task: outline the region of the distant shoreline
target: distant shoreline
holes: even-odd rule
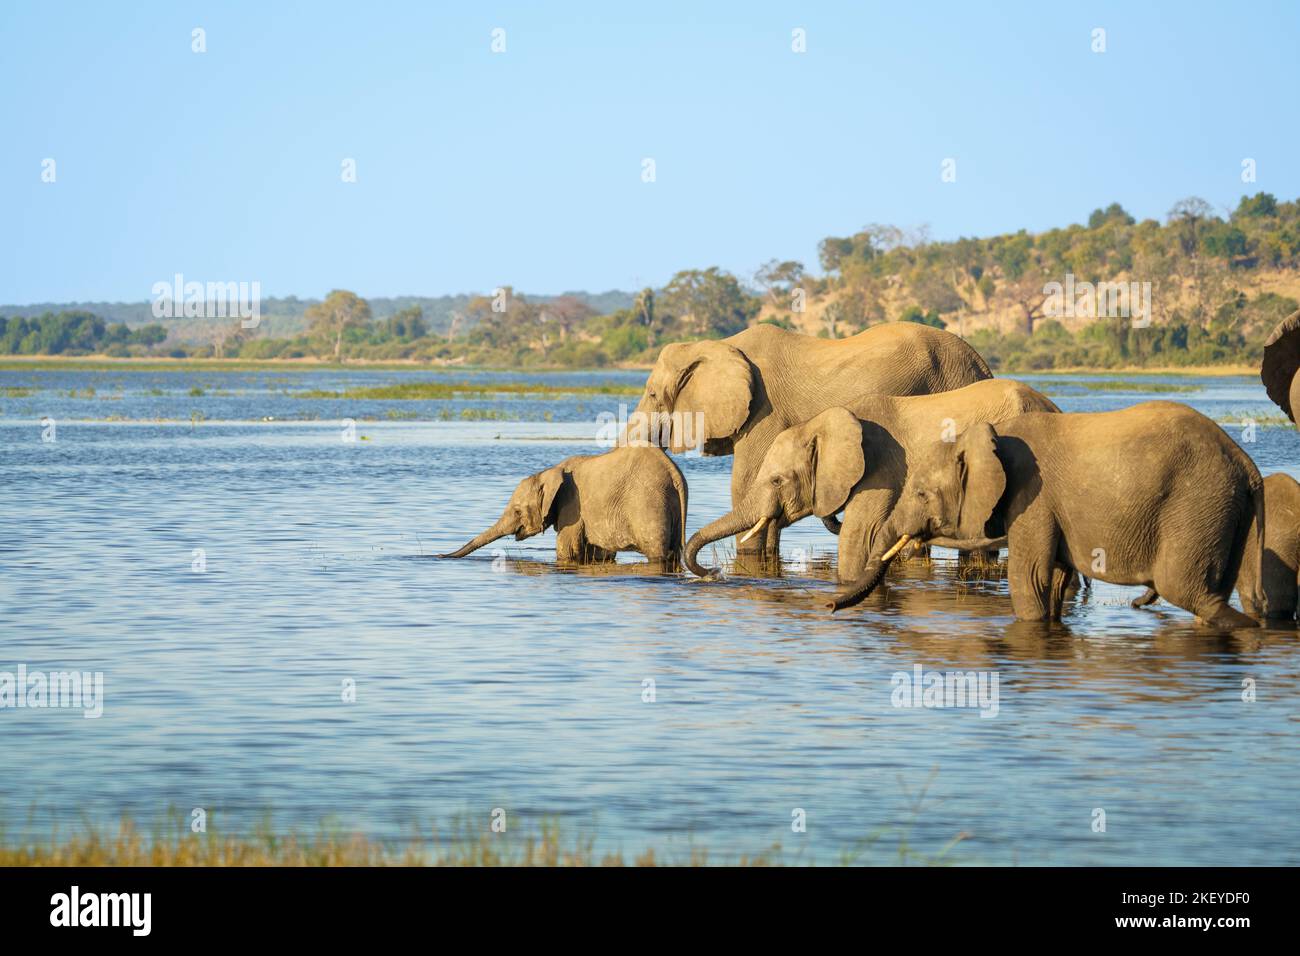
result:
[[[39,355],[8,355],[0,358],[0,371],[36,368],[83,368],[88,370],[177,371],[200,369],[209,371],[354,369],[407,371],[416,370],[444,373],[464,371],[539,374],[560,374],[635,371],[649,372],[652,366],[624,364],[587,368],[480,366],[452,363],[435,363],[412,360],[376,360],[354,359],[344,363],[334,363],[312,358],[277,359],[134,357]],[[1173,375],[1215,377],[1258,376],[1259,366],[1238,363],[1232,364],[1193,366],[1127,366],[1110,368],[1092,367],[1053,368],[1034,372],[1019,372],[997,377],[1084,375],[1164,376]]]

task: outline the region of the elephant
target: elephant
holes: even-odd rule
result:
[[[988,365],[972,347],[956,335],[917,323],[899,322],[879,325],[843,339],[819,339],[761,323],[725,339],[669,344],[661,350],[635,412],[651,422],[657,442],[677,453],[701,444],[704,455],[734,455],[731,485],[733,509],[741,506],[765,455],[777,435],[835,405],[852,409],[866,395],[921,395],[947,391],[992,377]],[[779,551],[779,526],[773,522],[761,539],[739,549],[775,561]]]
[[[838,576],[842,583],[857,579],[905,484],[909,463],[933,439],[950,435],[977,422],[1002,422],[1029,411],[1060,412],[1055,403],[1030,387],[1010,379],[988,379],[939,394],[901,397],[875,395],[860,399],[853,410],[835,406],[775,436],[739,506],[694,534],[686,547],[685,563],[697,576],[710,574],[696,560],[702,547],[733,534],[758,535],[771,522],[781,529],[811,514],[827,520],[843,509],[845,515],[838,545]]]
[[[1193,613],[1200,624],[1218,627],[1254,627],[1258,622],[1228,605],[1244,562],[1246,581],[1259,581],[1263,550],[1261,536],[1251,531],[1266,528],[1263,481],[1251,458],[1214,422],[1185,405],[1157,400],[1110,412],[1049,414],[1029,413],[997,425],[975,424],[950,443],[936,442],[911,469],[901,497],[858,580],[840,590],[828,606],[832,611],[857,604],[875,589],[895,555],[910,540],[941,536],[970,542],[1001,534],[1007,535],[1009,587],[1015,617],[1028,621],[1059,620],[1066,589],[1075,571],[1115,584],[1151,586],[1172,603]],[[1251,608],[1263,603],[1253,594]]]
[[[439,558],[460,558],[510,533],[521,541],[554,527],[557,533],[556,558],[562,564],[585,564],[612,561],[618,551],[638,551],[666,571],[678,571],[685,538],[688,491],[684,477],[673,460],[658,447],[618,447],[602,454],[574,456],[520,481],[498,521],[460,548]]]
[[[1264,478],[1263,485],[1267,522],[1264,532],[1264,547],[1259,578],[1257,582],[1248,562],[1243,564],[1238,580],[1238,592],[1244,609],[1254,617],[1290,620],[1297,616],[1297,580],[1300,573],[1300,483],[1285,473],[1275,473]],[[1135,609],[1158,601],[1159,593],[1153,588],[1148,588],[1144,594],[1130,602]],[[1263,606],[1259,606],[1257,594],[1262,596]]]
[[[1300,365],[1300,311],[1296,311],[1280,322],[1271,332],[1264,345],[1264,354],[1261,369],[1261,378],[1271,399],[1285,412],[1292,422],[1297,422],[1296,414],[1300,409],[1300,376],[1295,375]]]

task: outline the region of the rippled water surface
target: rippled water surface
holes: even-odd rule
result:
[[[491,523],[520,477],[593,448],[596,415],[636,396],[413,401],[311,399],[303,394],[430,378],[432,373],[377,371],[89,371],[37,369],[0,370],[0,669],[103,671],[103,717],[39,709],[0,709],[0,818],[9,839],[204,806],[214,826],[238,832],[271,815],[277,829],[312,828],[324,819],[389,840],[457,819],[485,829],[495,807],[520,831],[550,818],[610,849],[688,854],[692,845],[723,861],[779,845],[787,861],[920,860],[1010,864],[1243,864],[1300,862],[1297,632],[1291,627],[1216,635],[1175,608],[1129,609],[1135,591],[1099,584],[1069,605],[1063,627],[1014,625],[1000,574],[972,578],[948,556],[901,566],[883,593],[833,619],[820,606],[829,586],[835,539],[807,520],[782,537],[788,563],[780,577],[731,576],[717,583],[643,573],[634,554],[605,569],[555,569],[553,533],[454,562],[432,559]],[[1192,389],[1157,394],[1046,375],[1036,379],[1066,411],[1113,408],[1154,397],[1185,401],[1220,420],[1262,467],[1300,475],[1300,443],[1253,379],[1139,379]],[[893,707],[892,678],[923,671],[983,671],[998,678],[997,716],[974,709]],[[730,458],[685,457],[693,530],[727,509]],[[602,372],[544,377],[550,383],[641,385],[644,373]],[[463,372],[449,380],[520,381],[529,375]],[[42,442],[42,417],[54,420],[56,441]],[[357,441],[343,441],[344,418],[355,419]],[[791,831],[794,810],[805,811],[806,833]]]

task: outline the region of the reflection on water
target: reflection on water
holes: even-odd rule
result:
[[[780,844],[792,859],[830,862],[875,838],[865,862],[891,862],[899,840],[934,854],[964,832],[949,861],[1008,863],[1297,863],[1300,827],[1293,812],[1300,765],[1296,741],[1300,663],[1294,626],[1216,634],[1169,605],[1130,610],[1134,590],[1097,584],[1071,601],[1059,626],[1014,623],[1001,570],[974,575],[946,552],[900,564],[864,605],[832,616],[822,606],[834,582],[834,538],[807,520],[784,534],[785,565],[778,573],[737,572],[717,581],[650,573],[633,554],[605,567],[555,568],[553,535],[500,542],[461,562],[431,558],[491,523],[520,477],[589,448],[596,412],[620,399],[530,402],[552,422],[443,422],[435,406],[414,422],[367,422],[357,403],[341,402],[318,422],[284,422],[307,402],[253,381],[242,395],[190,397],[187,373],[159,373],[166,387],[117,372],[132,423],[105,423],[94,399],[67,397],[96,373],[0,372],[0,385],[36,391],[0,401],[0,480],[5,488],[0,557],[0,668],[103,670],[104,717],[55,710],[1,709],[0,814],[11,838],[130,814],[147,823],[173,808],[206,807],[215,826],[236,830],[272,811],[277,827],[313,826],[324,816],[384,838],[505,807],[518,825],[549,816],[593,831],[599,845],[622,849],[707,847],[715,860]],[[976,709],[894,707],[893,679],[925,669],[997,674],[998,716],[984,720]],[[1180,398],[1227,421],[1275,414],[1255,383],[1214,379]],[[729,460],[679,458],[691,487],[691,531],[727,508]],[[1300,465],[1300,444],[1292,430],[1266,424],[1247,448],[1267,473]],[[1056,398],[1067,409],[1114,408],[1149,396],[1078,389]],[[329,387],[400,373],[293,373],[300,389]],[[190,407],[208,400],[229,410],[190,425]],[[332,416],[358,418],[358,442],[345,443]],[[59,419],[58,441],[42,444],[37,417]],[[790,831],[794,808],[807,812],[807,833]],[[198,373],[203,389],[222,388],[222,373]],[[1106,810],[1106,833],[1092,832],[1094,808]],[[342,702],[343,681],[355,680],[356,702]],[[728,547],[702,557],[728,566]],[[207,570],[191,570],[199,548]]]

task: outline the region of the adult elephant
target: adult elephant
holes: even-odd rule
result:
[[[911,468],[901,497],[860,579],[839,592],[830,607],[837,609],[858,603],[878,585],[894,556],[909,540],[939,537],[969,540],[988,534],[1007,534],[1009,588],[1015,615],[1022,620],[1059,620],[1066,588],[1076,571],[1113,584],[1149,586],[1171,603],[1192,612],[1200,622],[1218,627],[1251,627],[1257,623],[1227,603],[1240,575],[1248,593],[1243,603],[1251,611],[1264,607],[1259,589],[1263,552],[1261,529],[1266,529],[1264,483],[1251,458],[1211,420],[1183,404],[1151,401],[1112,412],[1060,414],[1027,413],[1001,425],[975,424],[952,442],[938,442]]]
[[[1296,373],[1300,366],[1300,310],[1281,320],[1265,341],[1261,377],[1270,398],[1296,423],[1296,413],[1300,410],[1300,377]]]
[[[956,335],[916,323],[901,322],[876,326],[845,339],[819,339],[764,324],[751,327],[727,339],[669,344],[662,349],[636,410],[647,420],[664,423],[655,435],[672,451],[681,452],[702,442],[705,455],[733,455],[731,494],[733,508],[741,505],[768,449],[781,432],[835,406],[855,407],[864,395],[919,395],[947,391],[993,377],[986,363],[972,347]],[[767,562],[778,559],[780,528],[774,522],[748,542],[737,544],[738,553],[761,553]],[[832,516],[826,526],[837,530]]]
[[[1267,521],[1264,536],[1264,550],[1257,580],[1250,562],[1243,562],[1238,581],[1238,594],[1247,613],[1258,618],[1293,620],[1296,616],[1300,567],[1300,483],[1286,473],[1274,473],[1264,478],[1263,485]],[[1153,603],[1160,598],[1155,588],[1148,588],[1144,594],[1130,602],[1137,609]]]
[[[783,528],[813,513],[824,520],[843,510],[845,517],[838,541],[838,579],[845,582],[856,580],[897,502],[907,476],[909,462],[934,442],[981,422],[996,424],[1031,411],[1060,412],[1052,401],[1028,386],[1009,379],[992,379],[934,395],[896,397],[877,395],[861,399],[853,409],[835,407],[781,433],[769,448],[741,506],[695,532],[687,546],[684,562],[698,576],[712,573],[697,561],[700,550],[713,542],[748,530],[748,537],[760,533],[771,522]]]

